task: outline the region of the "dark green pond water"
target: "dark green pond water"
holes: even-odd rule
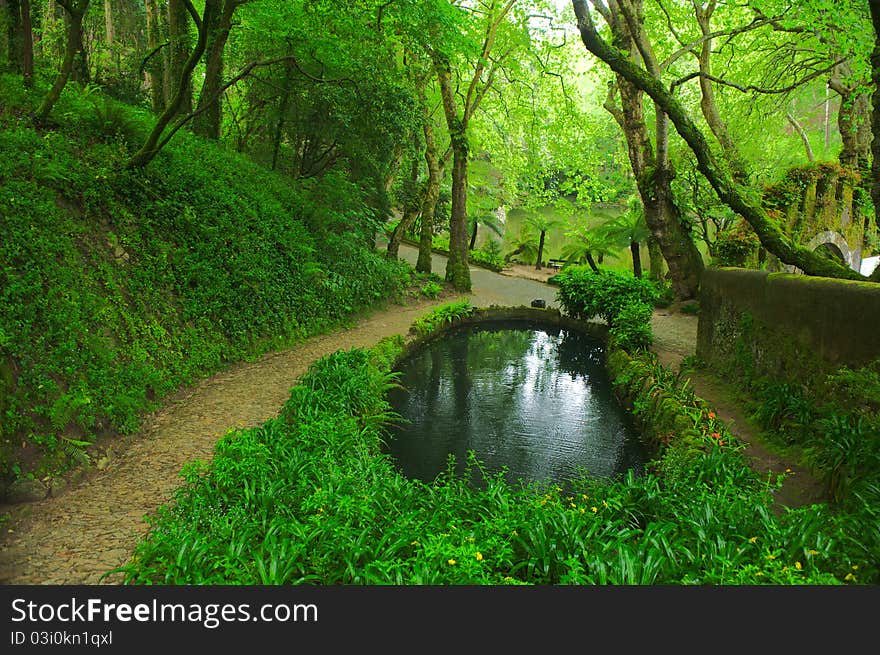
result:
[[[512,484],[518,481],[562,483],[586,472],[593,477],[613,477],[630,469],[639,474],[647,457],[629,416],[615,400],[604,364],[603,344],[592,336],[578,332],[513,323],[488,323],[460,328],[431,343],[401,362],[398,368],[402,388],[390,393],[391,407],[405,419],[401,425],[391,428],[387,449],[407,477],[430,481],[446,469],[449,455],[454,454],[458,473],[465,469],[467,451],[473,451],[491,474],[506,469],[505,478]]]

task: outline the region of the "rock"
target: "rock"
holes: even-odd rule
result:
[[[536,308],[546,308],[546,304],[545,300],[541,299],[535,299],[531,301],[531,307]]]
[[[67,486],[67,481],[64,479],[59,477],[57,478],[52,478],[49,483],[49,492],[52,497],[58,497],[66,490]]]
[[[38,480],[26,478],[21,478],[14,481],[7,490],[6,496],[6,501],[11,504],[35,502],[45,499],[48,495],[49,491],[45,484]]]

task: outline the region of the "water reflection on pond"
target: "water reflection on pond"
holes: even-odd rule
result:
[[[628,414],[616,403],[603,359],[603,344],[596,338],[581,332],[497,322],[460,328],[427,345],[399,364],[402,388],[389,394],[393,409],[404,417],[403,425],[392,428],[387,447],[405,476],[430,481],[446,469],[449,453],[455,456],[458,472],[464,471],[467,452],[472,449],[490,473],[507,468],[506,478],[512,483],[518,480],[562,483],[585,472],[598,477],[612,477],[633,468],[639,474],[646,457]]]

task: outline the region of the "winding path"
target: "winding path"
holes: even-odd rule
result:
[[[254,362],[237,364],[176,394],[146,420],[139,434],[120,440],[108,465],[68,488],[62,495],[31,504],[0,507],[0,513],[10,515],[0,538],[0,584],[120,584],[120,575],[101,576],[128,561],[134,547],[150,527],[144,518],[171,499],[180,482],[179,471],[186,462],[210,458],[215,442],[230,429],[253,427],[276,415],[296,382],[313,361],[336,350],[371,345],[387,335],[405,334],[412,323],[432,307],[451,300],[447,298],[385,308],[363,317],[354,327],[318,336],[292,348],[268,354]],[[556,306],[554,289],[539,281],[500,275],[472,266],[473,305],[528,305],[534,299],[544,299],[548,306]],[[658,351],[672,363],[693,352],[697,319],[677,314],[657,313],[654,323]],[[399,254],[414,264],[416,249],[403,245]],[[434,260],[434,270],[442,275],[446,259],[438,255]],[[774,461],[775,468],[785,465]]]

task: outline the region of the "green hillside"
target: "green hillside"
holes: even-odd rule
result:
[[[18,77],[0,77],[0,308],[0,422],[3,428],[0,473],[5,485],[18,475],[44,475],[79,461],[96,437],[137,431],[143,413],[168,393],[229,363],[311,335],[400,290],[407,273],[405,265],[388,262],[366,247],[377,219],[360,189],[337,172],[318,181],[295,183],[213,143],[182,133],[145,170],[126,170],[122,165],[153,120],[146,113],[70,86],[52,115],[56,123],[37,131],[28,116],[41,95],[26,93]]]

